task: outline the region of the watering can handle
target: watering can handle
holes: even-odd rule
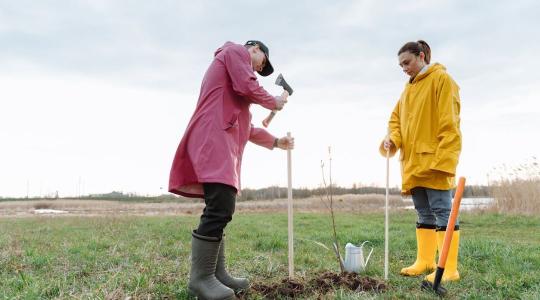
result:
[[[367,266],[369,260],[371,255],[374,250],[374,248],[371,242],[369,241],[364,241],[360,246],[360,247],[362,250],[365,243],[369,243],[371,244],[370,247],[371,245],[371,250],[368,255],[367,260],[366,258],[365,265]]]

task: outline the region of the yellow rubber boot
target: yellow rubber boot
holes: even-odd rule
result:
[[[460,279],[459,273],[457,269],[458,254],[460,235],[460,231],[456,229],[453,233],[452,239],[448,254],[446,263],[444,269],[442,280],[443,282],[448,281],[456,281]],[[439,256],[442,251],[442,247],[444,239],[445,231],[437,231],[437,241],[439,252]],[[435,276],[436,271],[424,277],[426,278],[424,279],[433,283]]]
[[[417,249],[417,256],[416,260],[414,264],[401,270],[399,274],[406,276],[418,276],[423,274],[427,272],[433,271],[436,267],[435,261],[435,257],[437,249],[437,238],[435,229],[419,228],[416,229]]]

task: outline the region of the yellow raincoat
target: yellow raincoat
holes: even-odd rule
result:
[[[424,187],[442,190],[447,190],[455,187],[455,174],[461,149],[460,110],[459,87],[446,72],[446,68],[442,64],[434,63],[425,72],[417,75],[411,82],[407,83],[401,96],[391,115],[389,123],[390,137],[396,148],[392,147],[389,155],[393,156],[399,148],[400,154],[402,180],[402,193],[409,194],[411,189],[415,187]],[[386,157],[386,151],[381,143],[379,150],[382,155]]]

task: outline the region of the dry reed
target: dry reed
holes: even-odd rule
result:
[[[529,161],[516,166],[511,167],[504,165],[494,169],[499,179],[492,183],[491,190],[493,198],[495,199],[494,204],[498,212],[505,213],[531,215],[537,215],[540,211],[540,167],[535,156]]]

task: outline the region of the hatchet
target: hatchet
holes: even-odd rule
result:
[[[279,74],[275,82],[276,85],[283,87],[284,90],[288,92],[289,96],[293,94],[293,90],[285,80],[282,74]],[[278,110],[273,110],[263,121],[262,123],[264,127],[268,127],[269,123],[271,122],[277,111]]]

